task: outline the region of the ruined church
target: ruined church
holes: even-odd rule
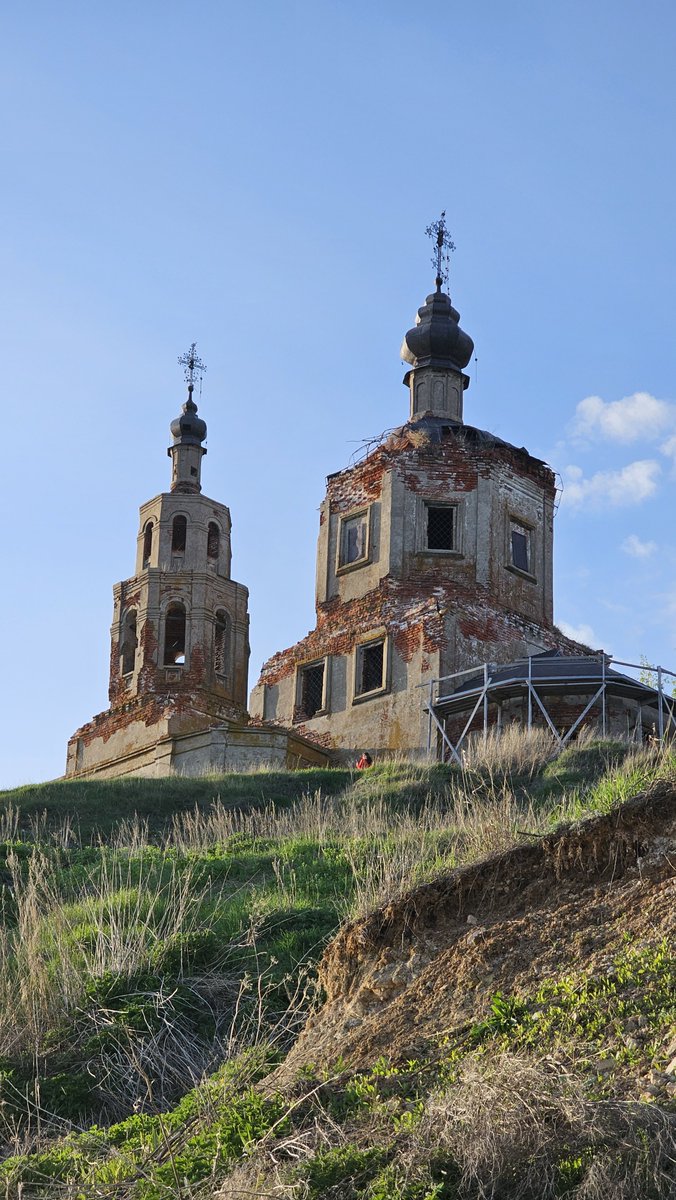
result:
[[[184,359],[189,397],[171,427],[171,489],[141,506],[134,576],[116,585],[111,633],[109,708],[79,729],[68,743],[67,776],[158,775],[239,769],[258,764],[299,766],[354,759],[355,752],[458,755],[449,731],[457,719],[468,731],[482,703],[485,730],[491,703],[487,667],[501,693],[493,707],[498,725],[504,709],[531,723],[535,700],[555,736],[560,736],[533,683],[534,670],[568,708],[559,715],[571,734],[596,703],[606,724],[606,691],[616,689],[616,728],[630,733],[651,690],[606,670],[606,658],[566,638],[553,624],[553,526],[556,490],[554,473],[543,461],[464,420],[473,343],[443,286],[442,259],[447,237],[443,218],[432,227],[437,239],[435,290],[428,295],[402,345],[409,415],[356,463],[329,476],[320,514],[316,570],[316,626],[306,637],[265,662],[247,707],[248,589],[231,578],[231,521],[228,507],[201,494],[201,474],[206,428],[193,397],[201,366],[194,345]],[[444,709],[432,702],[435,682],[455,677]],[[484,685],[470,677],[483,663]]]
[[[394,429],[359,463],[329,476],[326,496],[321,506],[316,571],[316,628],[303,640],[266,661],[251,697],[251,714],[260,720],[292,727],[335,751],[362,746],[376,752],[415,752],[430,747],[426,690],[430,682],[485,662],[504,663],[553,650],[572,655],[589,652],[563,635],[553,624],[553,524],[556,489],[554,473],[544,462],[465,421],[465,396],[470,380],[465,372],[475,349],[442,285],[441,256],[445,235],[443,220],[435,225],[439,250],[435,288],[418,311],[415,325],[405,334],[400,355],[409,368],[404,377],[409,403],[408,421]]]

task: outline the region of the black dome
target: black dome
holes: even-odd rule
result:
[[[454,308],[448,295],[441,291],[439,284],[436,292],[427,296],[425,303],[418,311],[415,326],[406,333],[401,349],[401,358],[416,368],[429,365],[463,370],[469,362],[474,348],[473,340],[459,327],[459,313]]]
[[[175,443],[180,442],[184,444],[200,444],[206,436],[207,430],[206,422],[197,415],[197,407],[191,396],[183,406],[182,414],[171,422],[170,429]]]

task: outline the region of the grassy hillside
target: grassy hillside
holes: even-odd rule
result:
[[[500,744],[477,745],[464,769],[389,762],[357,775],[349,771],[263,772],[210,779],[47,784],[0,794],[0,1139],[0,1195],[155,1198],[260,1195],[418,1200],[489,1196],[664,1196],[673,1146],[673,1091],[663,1056],[674,1017],[674,959],[663,935],[626,940],[599,981],[592,972],[535,974],[517,994],[483,991],[465,1023],[407,1062],[383,1055],[357,1070],[342,1059],[339,1043],[330,1062],[272,1076],[321,1000],[316,968],[327,944],[340,927],[440,873],[550,834],[561,823],[612,810],[644,788],[676,780],[675,758],[604,741],[578,744],[553,761],[549,739],[512,733]],[[629,1056],[621,1091],[614,1068],[597,1072],[599,1037],[610,1058]]]
[[[167,831],[176,816],[193,810],[208,811],[214,803],[232,809],[287,804],[310,792],[320,791],[327,796],[336,795],[349,784],[351,771],[311,769],[305,771],[289,772],[263,770],[249,773],[191,779],[180,777],[153,779],[130,778],[119,780],[59,780],[45,784],[29,785],[0,793],[0,808],[20,810],[22,830],[32,833],[36,821],[45,820],[53,830],[65,823],[71,825],[78,840],[88,841],[98,836],[109,837],[124,819],[140,820],[154,836]]]

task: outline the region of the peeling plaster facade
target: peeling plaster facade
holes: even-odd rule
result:
[[[201,465],[207,426],[197,415],[191,387],[181,415],[170,427],[175,438],[168,452],[172,460],[171,489],[141,506],[134,576],[115,585],[110,644],[109,708],[79,729],[68,742],[66,776],[115,777],[127,775],[203,774],[267,764],[285,766],[324,764],[327,754],[295,732],[250,724],[246,706],[249,651],[248,589],[231,578],[231,519],[228,507],[201,495]]]
[[[550,467],[530,454],[463,422],[463,398],[469,381],[463,370],[474,349],[438,279],[437,288],[419,311],[416,327],[405,336],[402,355],[412,366],[405,377],[410,402],[409,419],[357,465],[329,476],[320,514],[316,580],[316,627],[304,639],[266,661],[249,703],[254,718],[290,726],[341,756],[352,757],[356,748],[381,752],[427,753],[429,721],[422,705],[430,680],[488,661],[505,662],[554,647],[571,654],[588,652],[553,626],[553,527],[555,480]]]
[[[464,422],[464,398],[473,346],[438,278],[435,292],[428,296],[401,348],[408,365],[409,418],[356,465],[329,476],[320,514],[316,577],[316,627],[304,639],[265,662],[247,713],[248,591],[231,577],[231,521],[228,507],[200,494],[206,427],[194,404],[192,374],[183,413],[171,424],[171,489],[141,506],[134,576],[115,585],[111,633],[109,708],[77,731],[68,744],[67,776],[198,774],[269,764],[284,766],[316,765],[353,756],[357,749],[381,753],[427,754],[431,742],[425,699],[431,680],[486,662],[503,663],[554,648],[569,654],[589,653],[553,626],[553,526],[556,481],[550,467],[530,454]]]

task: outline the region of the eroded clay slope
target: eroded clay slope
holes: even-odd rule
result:
[[[413,890],[368,917],[346,926],[328,947],[319,970],[327,1002],[306,1027],[283,1067],[284,1076],[311,1062],[328,1068],[340,1057],[352,1067],[366,1067],[382,1054],[396,1061],[420,1056],[439,1036],[483,1016],[495,992],[526,994],[548,977],[558,978],[570,971],[609,971],[613,955],[630,936],[639,942],[673,938],[676,907],[676,790],[661,784],[606,815],[597,816],[446,875]]]

